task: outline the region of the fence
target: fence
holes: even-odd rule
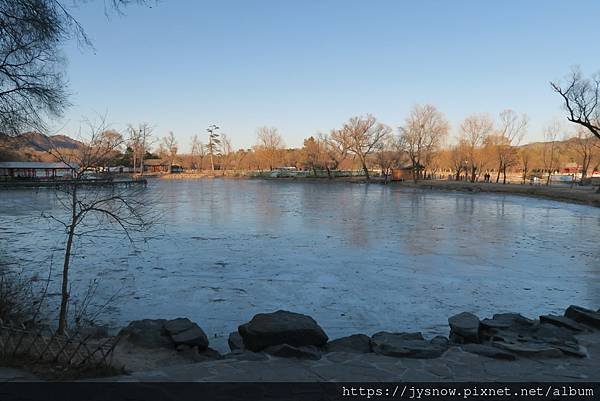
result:
[[[108,367],[112,361],[112,353],[120,338],[119,336],[106,339],[92,339],[88,336],[82,336],[78,333],[70,334],[58,334],[48,327],[30,328],[21,323],[6,322],[0,319],[0,359],[27,358],[32,361],[49,362],[65,367],[87,368]]]

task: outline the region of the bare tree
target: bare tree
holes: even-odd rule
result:
[[[197,135],[194,135],[192,139],[191,149],[192,167],[193,169],[197,169],[202,170],[203,166],[203,160],[205,156],[205,148],[202,142],[199,140]]]
[[[520,149],[519,148],[518,155],[521,162],[522,179],[522,183],[525,184],[526,182],[527,176],[529,172],[532,158],[532,150],[528,148],[524,147]]]
[[[343,135],[339,134],[337,130],[332,130],[329,135],[320,134],[319,138],[322,144],[324,158],[323,163],[328,175],[329,180],[333,178],[332,170],[336,170],[343,161],[347,158],[348,152],[348,144]]]
[[[170,170],[173,165],[178,151],[178,145],[174,135],[171,130],[168,135],[162,139],[162,143],[166,158],[169,162]]]
[[[153,134],[154,127],[145,122],[140,124],[136,127],[129,123],[127,130],[129,146],[132,148],[133,154],[133,170],[135,175],[137,170],[136,167],[139,160],[139,172],[140,176],[143,176],[144,170],[144,162],[147,151],[154,142]]]
[[[58,0],[0,0],[0,133],[17,134],[25,130],[47,131],[47,119],[60,117],[69,104],[67,87],[64,72],[65,61],[61,54],[61,44],[70,39],[75,39],[84,46],[92,46],[83,28],[71,14],[68,7]],[[145,3],[145,0],[109,0],[104,3],[108,8],[120,11],[122,7],[132,3]]]
[[[63,61],[60,56],[59,43],[74,36],[87,41],[82,29],[72,16],[57,1],[47,0],[0,0],[0,133],[17,134],[26,129],[45,131],[47,118],[60,117],[68,104],[66,86],[63,74]]]
[[[138,160],[142,159],[142,140],[140,131],[136,129],[130,124],[127,129],[128,137],[128,145],[132,150],[132,157],[133,173],[135,174],[137,170],[136,168],[138,164]]]
[[[281,154],[285,145],[282,137],[276,127],[270,127],[264,126],[257,129],[257,140],[256,149],[265,161],[270,171],[274,168],[281,158]]]
[[[232,142],[230,137],[224,133],[221,136],[221,147],[222,151],[221,160],[222,170],[228,170],[231,168],[235,152],[233,148]]]
[[[542,149],[542,161],[544,166],[544,170],[548,173],[546,184],[550,186],[551,176],[558,162],[558,150],[556,145],[556,141],[559,133],[561,130],[561,126],[558,121],[554,121],[546,126],[544,130],[544,143]]]
[[[107,230],[110,225],[120,228],[131,241],[131,232],[145,229],[148,225],[147,214],[139,196],[130,190],[107,189],[102,187],[83,186],[87,184],[82,178],[85,172],[105,165],[113,152],[123,144],[123,137],[114,131],[106,130],[106,126],[103,120],[98,124],[88,123],[89,133],[86,138],[79,138],[83,146],[76,151],[67,154],[56,148],[51,148],[47,151],[58,160],[64,162],[75,171],[73,179],[61,188],[59,199],[67,212],[65,216],[46,216],[63,225],[66,235],[66,241],[64,253],[61,287],[61,303],[60,307],[57,332],[63,334],[67,326],[67,315],[70,296],[69,275],[74,241],[78,238],[102,230]]]
[[[596,152],[600,145],[600,140],[587,130],[583,128],[581,128],[576,130],[576,131],[572,138],[567,142],[570,148],[578,155],[582,168],[581,184],[586,178]]]
[[[400,164],[404,158],[404,152],[403,152],[400,138],[390,134],[377,144],[376,148],[375,157],[384,179],[384,184],[388,183],[392,168],[401,166]]]
[[[586,128],[596,137],[600,140],[600,73],[597,73],[590,78],[583,77],[579,68],[573,68],[571,74],[566,78],[566,82],[562,85],[557,82],[551,82],[550,84],[554,91],[562,97],[564,103],[564,107],[567,112],[567,120]]]
[[[467,146],[469,168],[470,168],[470,181],[475,182],[478,174],[485,162],[481,148],[484,144],[487,137],[493,130],[493,122],[489,116],[484,114],[475,114],[466,118],[462,123],[460,127],[461,134],[461,138]]]
[[[251,152],[252,151],[242,149],[238,149],[240,150],[235,151],[233,155],[235,170],[242,170],[242,164],[247,158],[247,157]]]
[[[426,160],[429,161],[436,150],[438,150],[442,142],[448,133],[449,125],[442,113],[436,109],[434,105],[415,105],[407,118],[404,126],[400,128],[400,145],[410,159],[413,169],[412,175],[415,182],[421,177],[423,164]]]
[[[468,166],[469,158],[470,144],[465,140],[461,138],[457,144],[451,147],[450,154],[450,163],[455,176],[455,180],[458,181],[461,179],[461,174],[464,170],[466,177],[469,172]]]
[[[346,143],[348,151],[352,153],[358,158],[367,180],[369,180],[370,176],[367,164],[367,158],[375,149],[377,145],[387,137],[391,133],[391,129],[387,126],[378,122],[371,114],[364,117],[353,117],[344,124],[342,128],[333,132],[341,137],[340,142]]]
[[[526,132],[528,121],[527,115],[523,114],[520,116],[512,110],[508,109],[501,112],[499,118],[499,123],[498,132],[496,136],[497,140],[495,147],[498,164],[498,170],[496,180],[498,184],[501,172],[503,175],[503,184],[506,184],[506,172],[507,168],[517,163],[518,158],[518,154],[515,148],[520,143]]]

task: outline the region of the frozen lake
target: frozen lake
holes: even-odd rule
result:
[[[99,283],[95,298],[97,305],[118,294],[100,319],[114,328],[136,319],[186,316],[202,325],[215,348],[225,351],[227,334],[259,312],[286,309],[312,315],[332,338],[359,332],[369,334],[380,330],[403,331],[422,331],[426,334],[447,334],[447,316],[466,310],[483,317],[499,312],[518,311],[532,317],[549,312],[561,313],[570,304],[600,308],[600,209],[518,196],[415,191],[378,185],[216,179],[191,181],[151,181],[146,191],[162,220],[134,250],[122,236],[78,240],[71,272],[74,295],[84,293],[92,279]],[[0,191],[0,260],[46,276],[51,259],[58,275],[64,241],[64,229],[39,215],[43,212],[62,213],[52,190]],[[51,290],[58,293],[58,276],[53,281]]]

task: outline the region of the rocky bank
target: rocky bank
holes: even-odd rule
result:
[[[367,374],[374,366],[391,365],[382,372],[394,375],[394,367],[409,365],[422,367],[422,380],[434,380],[429,371],[432,366],[447,366],[440,371],[447,373],[448,366],[455,362],[462,366],[464,361],[478,361],[484,366],[505,365],[506,374],[512,373],[510,366],[521,368],[533,363],[546,364],[553,367],[581,366],[592,375],[581,374],[579,379],[600,378],[600,355],[591,354],[590,350],[600,348],[600,311],[570,305],[563,315],[543,315],[536,319],[530,319],[517,313],[501,313],[482,319],[466,311],[449,318],[450,334],[448,338],[441,336],[428,339],[418,332],[379,332],[372,335],[358,334],[331,340],[314,319],[302,314],[280,310],[275,312],[258,314],[229,335],[230,352],[222,355],[209,347],[208,337],[199,325],[185,318],[170,320],[141,320],[132,322],[119,333],[121,339],[114,356],[114,363],[123,367],[132,374],[119,380],[144,380],[157,376],[162,380],[177,379],[220,380],[213,375],[222,368],[231,373],[232,369],[240,369],[240,381],[248,374],[254,380],[277,380],[276,373],[256,378],[261,366],[270,371],[275,363],[288,373],[282,373],[281,380],[295,380],[293,371],[297,369],[297,380],[318,380],[305,372],[306,366],[327,367],[339,371],[337,379],[332,371],[321,379],[334,380],[360,378],[361,368]],[[473,378],[490,379],[498,375],[473,371]],[[355,371],[349,376],[346,370],[352,366]]]

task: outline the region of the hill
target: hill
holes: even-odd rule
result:
[[[68,149],[73,150],[82,147],[82,143],[67,136],[63,135],[55,135],[49,136],[34,132],[30,132],[15,136],[9,136],[4,134],[0,134],[0,161],[52,161],[53,159],[48,153],[48,149]]]

